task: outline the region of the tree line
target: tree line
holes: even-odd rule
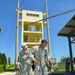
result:
[[[7,58],[5,54],[4,53],[0,53],[0,64],[9,64],[10,66],[10,57]]]
[[[60,60],[60,62],[66,62],[66,60],[67,58],[70,63],[70,57],[62,57]],[[75,57],[73,57],[73,62],[75,62]]]

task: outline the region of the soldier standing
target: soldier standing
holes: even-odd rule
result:
[[[47,41],[46,40],[42,40],[40,46],[35,46],[32,48],[33,50],[34,55],[35,59],[39,61],[39,64],[35,64],[34,75],[47,75],[48,71],[47,73],[47,68],[46,63],[48,63],[48,52],[47,48],[45,48],[47,44]]]
[[[15,67],[16,71],[16,75],[19,75],[21,66],[21,63],[18,61],[17,60]]]
[[[66,61],[65,65],[66,63],[65,69],[66,67],[66,72],[69,72],[70,68],[70,64],[68,59],[67,57]]]
[[[20,57],[21,67],[20,71],[20,75],[32,75],[32,61],[35,61],[33,62],[38,64],[38,61],[36,60],[35,59],[29,50],[27,45],[25,44],[24,44],[20,47],[22,47],[22,49],[20,53],[19,52]]]
[[[49,61],[48,65],[47,63],[48,73],[51,73],[52,63]]]

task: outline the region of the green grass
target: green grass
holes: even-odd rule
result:
[[[60,71],[65,71],[65,68],[57,68],[59,72]],[[66,75],[64,74],[52,73],[52,75]],[[55,70],[55,68],[52,68],[52,70]]]
[[[58,71],[65,71],[65,68],[60,67],[59,66]],[[52,68],[53,71],[55,68]],[[75,67],[74,65],[74,69],[75,71]],[[71,66],[70,69],[71,71]]]
[[[3,69],[3,65],[0,65],[0,73],[4,72]]]
[[[65,68],[58,68],[58,71],[62,71],[61,70],[65,71]]]
[[[11,70],[15,68],[15,65],[13,64],[9,65],[7,65],[7,69],[5,70]]]
[[[9,71],[14,70],[15,66],[14,64],[10,64],[12,65],[7,65],[6,71]],[[4,70],[3,72],[3,65],[0,65],[0,73],[5,72]]]
[[[59,72],[60,71],[65,71],[65,68],[57,68]],[[52,68],[52,70],[55,70],[55,68]]]

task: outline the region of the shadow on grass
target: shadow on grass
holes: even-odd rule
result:
[[[15,71],[15,69],[8,69],[5,71]]]

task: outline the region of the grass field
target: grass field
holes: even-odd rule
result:
[[[61,67],[57,68],[59,72],[60,71],[65,71],[65,68],[59,68]],[[52,68],[52,70],[55,70],[55,68]]]
[[[6,71],[9,71],[14,70],[15,66],[14,64],[10,64],[12,65],[7,65]],[[4,70],[3,72],[3,65],[0,65],[0,73],[5,72]],[[58,71],[65,71],[65,68],[58,68]],[[65,75],[63,74],[59,74],[55,73],[57,74],[53,73],[52,75]],[[53,71],[55,68],[52,68]],[[75,66],[74,69],[75,71]]]
[[[65,68],[57,68],[59,72],[60,71],[65,71]],[[64,74],[52,73],[52,75],[66,75]],[[56,68],[52,68],[53,72],[55,69]]]
[[[12,65],[7,65],[7,69],[5,70],[12,70],[16,67],[15,66],[14,64],[10,64]]]
[[[0,73],[4,72],[3,71],[3,65],[0,65]]]
[[[7,65],[6,69],[7,70],[3,71],[3,65],[0,65],[0,73],[7,71],[13,70],[15,68],[14,64],[10,64],[12,65]]]

